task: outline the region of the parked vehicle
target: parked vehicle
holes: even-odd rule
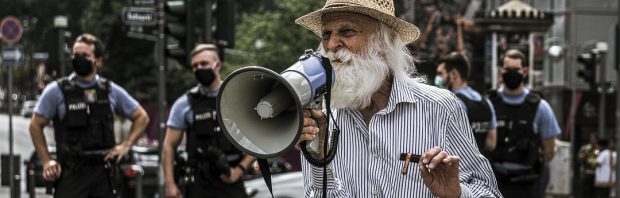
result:
[[[272,184],[273,194],[275,198],[300,198],[304,197],[303,175],[301,171],[297,171],[293,172],[288,172],[272,175]],[[255,178],[245,181],[245,185],[248,196],[252,198],[260,198],[271,197],[269,190],[266,185],[262,177]]]
[[[122,198],[127,198],[138,197],[137,195],[141,194],[141,197],[150,198],[155,197],[158,193],[158,182],[159,160],[158,150],[156,145],[137,145],[133,147],[128,155],[128,159],[119,165],[121,173],[120,189]]]
[[[269,159],[270,170],[272,175],[272,184],[273,194],[275,198],[291,198],[304,197],[303,176],[301,171],[291,171],[291,165],[282,158]],[[250,198],[258,198],[271,197],[271,195],[260,172],[256,172],[252,169],[245,178],[245,182],[246,192]]]

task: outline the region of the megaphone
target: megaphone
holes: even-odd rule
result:
[[[252,66],[244,67],[234,71],[225,79],[220,89],[216,102],[218,118],[222,131],[235,147],[248,154],[256,157],[265,159],[275,157],[280,155],[296,143],[303,128],[303,109],[321,107],[321,99],[327,90],[327,72],[335,74],[328,59],[309,50],[294,64],[280,74],[264,67]],[[319,142],[318,138],[307,144],[307,149],[314,153],[318,153],[319,147]],[[330,86],[335,82],[335,78],[332,74]]]

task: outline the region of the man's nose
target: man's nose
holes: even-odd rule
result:
[[[337,36],[328,36],[330,37],[326,39],[326,45],[325,43],[326,51],[328,51],[337,52],[339,49],[343,47],[343,41]]]

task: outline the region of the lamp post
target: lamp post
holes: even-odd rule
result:
[[[68,20],[66,16],[59,15],[54,17],[54,26],[58,31],[58,49],[59,71],[59,76],[63,76],[66,74],[65,69],[65,39],[64,41],[65,30],[68,26]]]

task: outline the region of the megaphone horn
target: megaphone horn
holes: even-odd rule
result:
[[[317,53],[307,52],[297,62],[280,74],[264,67],[252,66],[244,67],[234,71],[225,79],[220,89],[217,99],[218,120],[226,137],[239,149],[253,156],[265,159],[278,156],[295,144],[303,127],[303,109],[321,103],[321,97],[325,94],[327,86],[326,68],[330,69],[332,74],[334,73],[331,67],[325,67],[330,61]],[[318,152],[318,138],[310,144],[314,151]],[[335,82],[333,75],[331,82]]]

